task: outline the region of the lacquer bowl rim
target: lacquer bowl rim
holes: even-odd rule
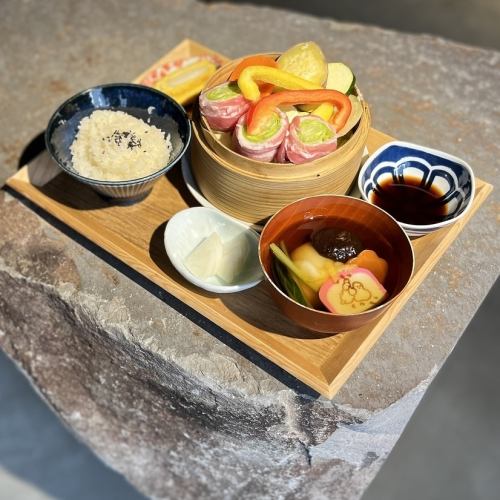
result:
[[[382,310],[390,306],[401,294],[405,290],[412,278],[415,268],[415,257],[414,250],[409,237],[396,219],[386,212],[375,205],[370,203],[365,200],[346,195],[324,195],[319,195],[304,197],[295,201],[284,207],[274,214],[268,221],[262,230],[258,249],[259,261],[266,280],[271,284],[272,288],[288,301],[310,314],[317,314],[333,320],[336,318],[361,318],[365,316],[374,317]],[[354,314],[336,314],[331,312],[319,310],[305,306],[292,299],[278,287],[267,271],[262,260],[262,246],[263,236],[267,229],[282,212],[291,206],[315,198],[346,199],[352,200],[356,203],[366,204],[370,209],[374,209],[380,212],[386,217],[392,220],[400,230],[402,235],[407,242],[411,257],[412,267],[406,282],[399,292],[389,299],[378,306],[362,312]]]

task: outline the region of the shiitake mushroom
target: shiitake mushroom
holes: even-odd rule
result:
[[[349,231],[336,228],[331,227],[324,228],[314,232],[311,237],[311,242],[316,251],[325,257],[331,258],[336,261],[345,263],[348,260],[357,256],[363,249],[362,243],[358,237]]]

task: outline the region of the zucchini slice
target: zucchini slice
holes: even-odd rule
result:
[[[329,89],[336,90],[345,94],[349,94],[353,90],[355,83],[355,79],[354,75],[349,67],[342,63],[337,62],[335,63],[328,63],[328,75],[327,79],[326,88]]]

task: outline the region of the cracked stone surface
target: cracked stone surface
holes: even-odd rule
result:
[[[183,306],[139,283],[119,265],[89,251],[85,243],[64,232],[59,224],[44,219],[30,204],[0,190],[0,346],[25,371],[50,406],[70,428],[108,464],[120,472],[144,494],[158,498],[244,498],[351,499],[360,497],[383,463],[427,388],[496,278],[500,269],[499,235],[499,198],[496,190],[404,308],[332,402],[316,398],[290,378],[222,332],[207,332],[205,323],[179,313]],[[207,5],[188,0],[146,2],[18,2],[7,0],[0,5],[0,104],[0,183],[14,172],[23,147],[44,128],[55,106],[78,90],[98,83],[130,80],[185,37],[191,37],[230,56],[284,48],[301,40],[316,39],[330,59],[342,59],[354,68],[361,89],[372,107],[374,126],[399,138],[436,147],[467,159],[479,177],[498,186],[500,95],[500,54],[425,36],[410,35],[263,8],[217,4]]]

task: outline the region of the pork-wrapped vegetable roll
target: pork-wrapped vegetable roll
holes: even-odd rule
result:
[[[286,132],[288,128],[288,120],[286,114],[277,108],[274,112],[270,113],[260,125],[255,134],[248,134],[246,126],[247,115],[241,116],[236,125],[233,135],[233,141],[236,151],[243,155],[253,159],[268,162],[273,161],[276,154],[285,137]]]
[[[284,155],[291,163],[298,164],[314,160],[330,153],[337,148],[337,138],[335,128],[328,122],[318,116],[310,115],[308,116],[298,116],[293,119],[289,127],[288,132],[282,150],[278,156],[280,162],[283,162]]]
[[[249,101],[243,97],[236,83],[227,82],[201,93],[199,99],[200,111],[206,119],[211,128],[218,131],[232,131],[239,118],[247,112],[250,106]]]

